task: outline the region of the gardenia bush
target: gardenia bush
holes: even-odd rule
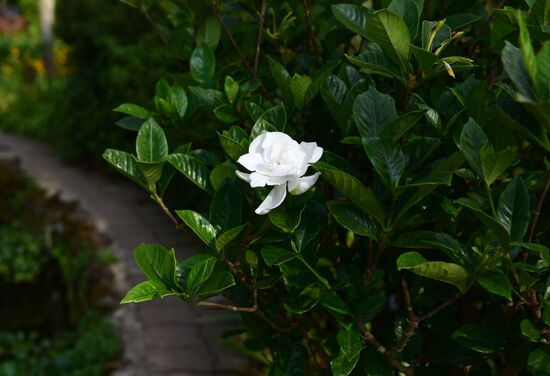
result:
[[[124,128],[137,131],[135,153],[108,149],[103,158],[144,189],[182,232],[192,231],[201,242],[196,255],[182,261],[162,245],[142,244],[134,252],[146,279],[129,291],[121,303],[138,303],[175,294],[187,303],[239,312],[242,318],[239,329],[226,333],[246,352],[263,363],[269,375],[317,375],[466,374],[473,375],[550,374],[549,326],[550,322],[550,259],[546,197],[550,184],[548,160],[550,120],[550,0],[507,1],[502,9],[493,8],[492,2],[429,2],[412,0],[354,3],[328,1],[184,1],[124,0],[145,14],[182,69],[159,80],[150,107],[126,102],[114,110],[125,114]],[[211,206],[171,210],[163,195],[174,176],[180,175],[202,190]],[[222,293],[228,303],[208,299]],[[185,198],[187,186],[178,186],[178,195]]]

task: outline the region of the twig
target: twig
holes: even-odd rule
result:
[[[252,75],[252,69],[249,63],[244,55],[240,49],[231,31],[227,26],[223,20],[223,18],[219,12],[220,11],[216,11],[217,16],[220,23],[231,43],[233,48],[236,52],[240,59],[245,65]]]
[[[550,173],[548,173],[544,182],[543,188],[539,195],[537,202],[532,212],[532,218],[528,234],[527,241],[529,244],[533,240],[535,233],[536,227],[541,210],[543,204],[546,196],[550,187]],[[527,262],[528,252],[525,248],[522,254],[523,262]]]
[[[360,331],[363,338],[371,344],[379,353],[383,355],[391,366],[395,369],[407,376],[411,376],[414,374],[412,367],[407,367],[402,364],[398,357],[396,353],[385,348],[363,324],[359,319],[355,318],[356,325]]]
[[[169,43],[165,36],[163,34],[161,30],[158,26],[154,21],[147,10],[145,9],[144,8],[143,12],[147,20],[151,25],[160,38],[163,44],[168,45]]]
[[[320,51],[320,47],[318,43],[318,39],[317,39],[313,30],[313,27],[311,19],[311,13],[309,0],[303,0],[304,13],[304,17],[306,21],[307,25],[308,35],[309,40],[316,57],[319,64],[323,65],[323,60]]]
[[[408,317],[408,325],[398,342],[393,349],[394,352],[399,353],[404,349],[412,337],[416,329],[421,322],[430,318],[451,304],[463,295],[459,292],[454,295],[423,315],[416,315],[413,309],[407,282],[402,278],[401,283],[403,291],[404,299]]]
[[[195,303],[196,305],[214,308],[218,308],[227,310],[235,312],[246,312],[253,313],[257,311],[257,307],[240,307],[232,305],[227,305],[213,302],[205,301],[200,301]]]
[[[260,21],[257,38],[256,45],[256,49],[252,79],[254,82],[257,78],[258,69],[259,63],[259,59],[260,53],[263,34],[264,28],[265,15],[267,7],[267,0],[262,0],[260,15]]]

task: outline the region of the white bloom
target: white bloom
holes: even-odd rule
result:
[[[275,186],[255,212],[260,215],[267,214],[270,210],[279,206],[285,199],[287,190],[294,195],[302,194],[314,185],[320,175],[317,171],[314,175],[304,177],[309,165],[318,161],[323,153],[323,149],[314,142],[304,142],[298,143],[285,133],[279,132],[266,132],[256,138],[251,142],[248,153],[241,156],[237,161],[251,172],[250,174],[236,171],[238,177],[250,183],[251,187]]]

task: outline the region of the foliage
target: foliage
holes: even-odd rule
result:
[[[121,342],[112,326],[105,317],[105,310],[111,308],[106,303],[106,296],[114,294],[111,287],[112,277],[106,268],[107,264],[113,261],[109,251],[99,251],[101,243],[91,224],[77,212],[74,204],[63,203],[56,197],[48,197],[11,164],[3,162],[0,166],[0,279],[0,293],[3,297],[2,308],[0,312],[0,375],[101,375],[105,364],[118,356],[120,352]]]
[[[410,0],[356,3],[317,2],[189,1],[124,0],[145,14],[185,67],[184,72],[158,81],[152,108],[126,102],[115,110],[126,115],[121,125],[136,132],[136,154],[110,149],[103,156],[111,165],[143,188],[179,228],[188,227],[201,242],[197,255],[181,261],[161,245],[139,245],[134,256],[147,279],[130,290],[122,303],[140,302],[175,294],[190,303],[241,312],[246,348],[264,358],[270,375],[367,374],[550,374],[548,326],[550,321],[548,225],[546,195],[550,185],[548,132],[550,128],[549,25],[547,0],[513,2],[501,9],[492,8],[492,2],[474,2],[464,13],[463,2],[429,2]],[[282,205],[263,217],[253,211],[267,194],[265,188],[253,189],[235,176],[238,158],[247,152],[251,141],[266,131],[285,132],[296,140],[313,141],[324,148],[323,157],[310,168],[322,174],[315,188],[301,195],[287,197]],[[183,176],[210,198],[210,205],[196,210],[170,210],[164,203],[165,190],[174,174]],[[229,306],[206,299],[221,293],[232,302]]]

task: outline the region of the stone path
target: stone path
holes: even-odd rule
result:
[[[25,172],[50,194],[59,193],[63,200],[80,202],[82,208],[94,218],[100,231],[106,234],[112,241],[111,247],[121,260],[114,268],[119,290],[124,291],[145,278],[133,260],[133,249],[141,243],[156,243],[175,248],[179,260],[193,253],[193,245],[172,227],[171,223],[145,193],[129,183],[122,181],[113,181],[95,173],[68,166],[59,161],[49,147],[38,142],[0,132],[0,158],[17,158]],[[236,322],[230,323],[232,313],[206,310],[185,303],[175,298],[166,298],[139,304],[121,305],[114,315],[120,324],[125,345],[125,365],[114,374],[120,376],[170,376],[247,374],[247,362],[214,342],[226,328],[238,326]],[[221,316],[224,321],[215,320]]]

